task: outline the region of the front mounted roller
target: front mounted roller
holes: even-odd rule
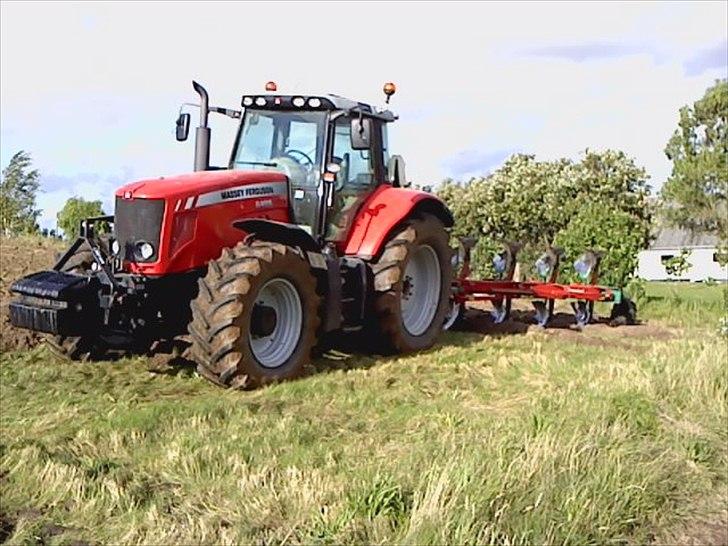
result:
[[[197,362],[199,373],[216,384],[236,388],[250,388],[281,380],[290,379],[301,375],[310,358],[319,325],[319,310],[320,298],[316,291],[317,283],[308,263],[298,250],[281,244],[256,241],[251,244],[243,242],[231,249],[224,249],[220,258],[209,263],[207,275],[199,281],[199,294],[191,305],[193,319],[189,326],[192,359]]]
[[[448,234],[442,222],[434,216],[424,213],[421,218],[413,218],[404,222],[400,230],[390,237],[380,257],[372,265],[374,276],[374,311],[371,322],[372,333],[384,344],[383,350],[403,353],[426,349],[434,344],[443,327],[449,308],[452,274],[451,252]]]
[[[135,354],[143,354],[148,348],[150,341],[143,336],[118,336],[109,331],[87,333],[83,335],[50,335],[45,339],[47,347],[57,357],[63,360],[84,362],[89,360],[114,359]],[[69,257],[60,269],[61,272],[81,276],[86,276],[92,274],[95,263],[92,249],[88,243],[84,243]],[[107,253],[109,246],[109,235],[101,235],[96,243]]]
[[[46,338],[46,344],[50,351],[57,357],[64,360],[79,361],[85,361],[104,354],[106,348],[102,346],[101,341],[97,336],[75,336],[53,335]],[[62,272],[83,275],[90,273],[94,260],[91,249],[84,245],[72,254],[61,269]]]

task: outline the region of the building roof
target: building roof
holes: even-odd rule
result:
[[[710,248],[717,247],[718,240],[716,236],[704,233],[698,234],[694,234],[686,230],[671,228],[662,228],[656,233],[656,238],[648,249],[655,250],[661,249],[704,248]]]

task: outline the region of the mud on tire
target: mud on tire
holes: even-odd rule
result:
[[[452,276],[451,251],[449,244],[449,236],[442,222],[434,216],[424,213],[421,217],[407,220],[402,226],[388,241],[381,256],[372,263],[375,291],[372,319],[369,324],[370,332],[384,342],[383,350],[403,353],[425,349],[433,345],[441,331],[448,308]],[[407,301],[414,297],[426,297],[427,305],[421,305],[416,308],[422,310],[421,320],[406,310]],[[409,264],[414,259],[431,265],[425,268],[430,275],[420,275],[420,296],[417,292],[418,286],[413,281],[416,263]],[[421,291],[426,288],[439,291],[423,295]],[[437,267],[438,275],[433,272],[432,267]],[[422,286],[422,279],[429,281]]]
[[[320,298],[316,291],[317,283],[306,260],[294,249],[281,244],[257,241],[250,244],[240,243],[233,248],[224,249],[220,258],[209,263],[207,275],[199,281],[199,295],[191,302],[192,320],[188,328],[192,344],[189,355],[198,365],[199,373],[216,384],[236,388],[251,388],[275,381],[293,378],[302,374],[305,365],[309,362],[320,320],[318,315]],[[286,329],[286,317],[274,315],[268,319],[269,326],[259,326],[267,321],[260,318],[266,308],[261,298],[273,285],[287,295],[281,301],[290,303],[289,309],[300,310],[300,332]],[[278,353],[282,361],[276,365],[265,365],[266,343],[270,339],[271,352],[274,343],[291,346],[290,355]],[[295,316],[293,326],[299,325]],[[283,302],[280,309],[288,309]]]

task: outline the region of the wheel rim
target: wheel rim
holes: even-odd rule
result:
[[[294,352],[301,336],[303,320],[301,299],[297,290],[291,282],[282,278],[276,278],[266,282],[260,290],[255,303],[272,308],[275,313],[275,326],[270,334],[257,336],[249,332],[249,343],[254,356],[261,366],[268,368],[275,368],[284,364]]]
[[[445,318],[443,326],[443,330],[449,330],[454,325],[457,320],[460,313],[462,304],[455,301],[456,300],[451,300],[449,304],[448,311]]]
[[[423,245],[415,248],[406,266],[402,291],[401,306],[403,325],[409,334],[415,336],[422,335],[431,325],[436,313],[440,295],[441,283],[441,272],[438,257],[433,248],[428,245]]]

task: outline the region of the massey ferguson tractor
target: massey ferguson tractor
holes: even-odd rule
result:
[[[448,232],[454,221],[447,207],[434,195],[404,187],[403,160],[390,154],[387,141],[387,125],[397,119],[393,112],[336,96],[280,95],[273,81],[266,85],[266,93],[243,96],[241,110],[210,106],[205,88],[192,82],[200,98],[200,121],[196,131],[194,173],[135,181],[116,190],[115,215],[84,220],[77,240],[49,271],[38,272],[15,282],[11,289],[19,296],[9,307],[12,325],[51,334],[51,349],[72,360],[102,357],[110,351],[143,350],[154,341],[188,333],[189,355],[197,363],[199,373],[218,385],[243,388],[300,375],[319,339],[335,331],[365,330],[368,340],[398,353],[430,348],[441,331],[451,302],[452,268]],[[209,113],[219,113],[240,121],[227,166],[211,167]],[[181,113],[177,121],[177,140],[187,140],[191,114]],[[395,89],[393,83],[384,87],[388,102]],[[110,235],[103,233],[108,225],[114,225]]]

